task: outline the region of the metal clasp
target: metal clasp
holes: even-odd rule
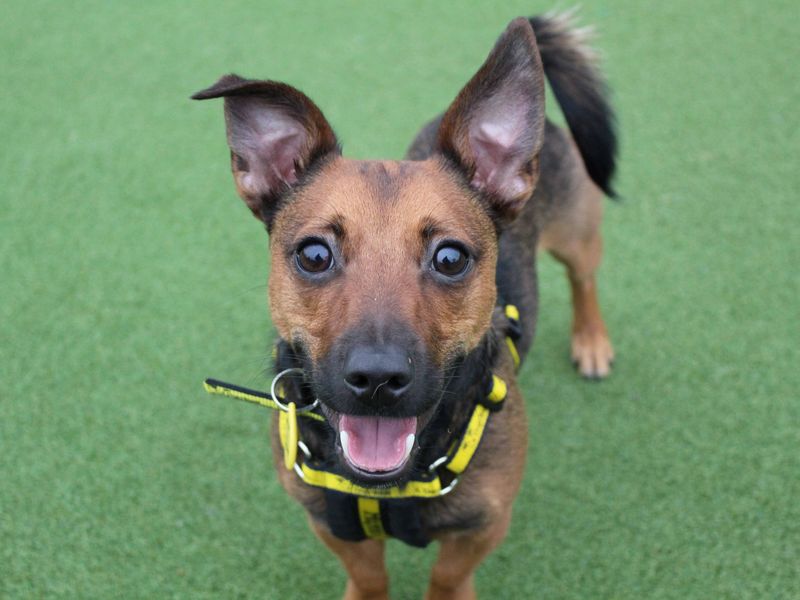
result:
[[[430,473],[434,473],[438,467],[447,462],[450,458],[449,456],[445,455],[433,461],[430,466],[429,464],[428,470]],[[459,481],[459,477],[455,477],[446,487],[441,489],[438,494],[439,497],[443,496],[451,492],[455,488]]]
[[[304,374],[302,368],[289,368],[278,373],[272,380],[270,388],[270,392],[272,399],[280,410],[284,412],[289,412],[289,405],[282,403],[276,391],[276,387],[279,380],[286,375],[294,373]],[[306,406],[296,408],[296,413],[302,413],[311,411],[319,405],[319,399],[315,399],[314,402]]]

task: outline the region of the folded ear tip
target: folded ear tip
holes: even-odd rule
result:
[[[212,85],[193,94],[190,98],[194,100],[202,100],[218,98],[227,95],[233,89],[239,88],[244,84],[250,81],[234,73],[230,73],[222,76]]]

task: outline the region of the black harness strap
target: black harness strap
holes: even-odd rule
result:
[[[424,534],[420,516],[419,499],[414,498],[383,500],[374,500],[376,510],[368,512],[360,505],[366,500],[356,496],[331,490],[325,490],[326,506],[326,521],[333,535],[346,541],[361,541],[367,539],[380,539],[392,537],[412,546],[424,548],[432,541]],[[371,518],[379,518],[379,524],[369,523]]]

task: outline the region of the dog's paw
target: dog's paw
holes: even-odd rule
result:
[[[607,333],[603,327],[602,329],[574,331],[571,342],[571,351],[572,361],[581,375],[585,378],[598,380],[607,377],[610,373],[614,358],[614,351]]]

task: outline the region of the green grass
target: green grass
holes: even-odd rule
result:
[[[0,215],[0,598],[335,598],[343,587],[343,572],[307,529],[301,511],[279,489],[268,457],[266,415],[248,406],[207,398],[199,383],[209,374],[263,387],[271,330],[266,309],[267,237],[234,194],[228,169],[220,104],[190,104],[188,96],[228,71],[289,81],[312,95],[333,122],[350,157],[399,157],[419,124],[447,104],[481,61],[509,18],[551,8],[540,0],[472,3],[392,2],[37,2],[7,1],[0,27],[3,70]],[[531,421],[531,443],[526,476],[509,539],[480,569],[477,584],[484,598],[778,599],[800,598],[800,370],[797,363],[800,328],[798,127],[800,30],[795,2],[642,2],[587,2],[582,21],[597,24],[620,121],[622,148],[619,188],[627,201],[607,208],[601,297],[619,357],[612,379],[599,385],[579,381],[567,362],[568,293],[559,266],[542,260],[542,306],[537,343],[522,375]],[[394,597],[419,598],[434,554],[390,544]]]

